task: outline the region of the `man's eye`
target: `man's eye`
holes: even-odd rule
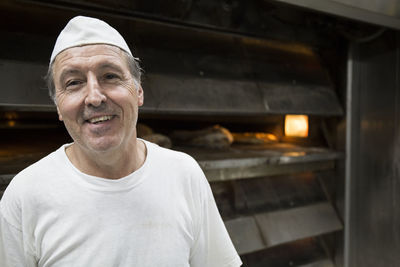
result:
[[[107,73],[109,74],[105,74],[104,77],[106,80],[110,80],[114,79],[119,78],[119,76],[115,74],[111,73]]]
[[[114,73],[108,73],[103,76],[104,80],[115,80],[120,78],[120,76]]]
[[[82,83],[81,81],[77,80],[70,80],[72,81],[68,81],[66,84],[67,89],[69,87],[71,87],[76,86]]]

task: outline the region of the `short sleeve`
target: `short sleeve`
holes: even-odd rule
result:
[[[190,267],[236,267],[241,266],[242,263],[234,247],[220,215],[217,207],[209,184],[201,170],[200,171],[202,175],[199,182],[200,192],[200,200],[201,198],[198,222],[194,225],[197,225],[198,229],[194,244],[191,250],[190,263]]]
[[[37,266],[34,253],[28,251],[28,243],[26,239],[26,235],[24,235],[21,216],[21,207],[20,198],[18,197],[20,188],[16,183],[16,178],[14,178],[6,190],[0,202],[0,266],[9,267],[18,267],[16,266],[32,267]]]
[[[6,220],[0,211],[0,260],[1,266],[6,267],[16,267],[23,266],[30,267],[37,266],[34,257],[25,253],[23,242],[23,236],[21,231],[10,224]]]

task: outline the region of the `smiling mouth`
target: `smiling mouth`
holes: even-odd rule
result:
[[[107,121],[111,120],[114,116],[110,115],[106,115],[108,116],[103,116],[92,118],[88,120],[85,120],[88,122],[93,124],[97,124]]]

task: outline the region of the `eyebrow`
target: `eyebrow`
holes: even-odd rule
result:
[[[121,72],[123,72],[123,70],[119,65],[109,62],[107,62],[102,64],[98,67],[97,68],[98,70],[111,69]],[[60,82],[64,80],[66,76],[73,74],[80,74],[83,72],[76,68],[67,68],[63,70],[60,76]]]
[[[101,64],[98,68],[99,70],[110,69],[120,72],[123,72],[123,70],[119,65],[109,62],[108,62]]]
[[[60,76],[59,81],[61,83],[63,82],[66,77],[67,76],[73,74],[79,74],[82,72],[77,69],[71,68],[66,68],[68,69],[63,70]]]

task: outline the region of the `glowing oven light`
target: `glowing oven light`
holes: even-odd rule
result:
[[[8,122],[7,120],[7,125],[10,127],[14,127],[16,123],[17,122],[13,120],[9,120]]]
[[[285,115],[285,136],[292,137],[307,137],[308,135],[308,116],[306,115]]]

